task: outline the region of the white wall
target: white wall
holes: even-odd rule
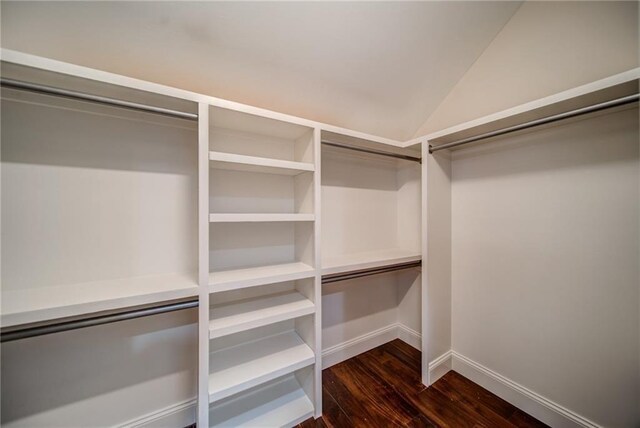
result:
[[[452,167],[452,344],[455,351],[594,422],[606,427],[630,427],[640,425],[640,341],[639,272],[640,206],[638,112],[635,108],[562,124],[519,135],[512,135],[495,142],[454,152]]]
[[[637,67],[639,62],[638,1],[570,1],[542,2],[530,1],[524,3],[438,107],[416,131],[416,137],[584,84]]]

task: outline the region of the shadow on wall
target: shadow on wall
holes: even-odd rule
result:
[[[16,341],[3,344],[1,357],[2,425],[13,423],[21,424],[19,420],[57,409],[61,412],[41,420],[49,426],[75,424],[79,426],[96,425],[114,425],[166,406],[189,399],[196,395],[197,373],[197,310],[193,309]],[[69,409],[62,408],[71,405]]]
[[[188,176],[195,186],[197,182],[197,126],[195,122],[69,99],[7,89],[2,89],[2,121],[13,125],[2,129],[2,141],[12,143],[2,145],[2,161],[6,163],[18,163],[112,170],[147,172]]]
[[[323,285],[322,299],[323,311],[322,323],[323,333],[323,349],[328,348],[381,328],[394,324],[398,321],[398,299],[403,298],[407,288],[400,284],[398,275],[402,275],[403,282],[412,283],[407,281],[407,274],[414,278],[420,273],[400,273],[392,272],[384,274],[376,275],[350,280],[341,281]],[[399,288],[404,291],[399,293]]]
[[[638,157],[638,145],[629,145],[627,135],[638,130],[638,110],[637,106],[625,106],[574,118],[490,139],[469,146],[464,150],[452,152],[451,158],[456,161],[455,166],[466,159],[474,159],[477,163],[484,155],[495,168],[458,168],[455,172],[455,181],[486,179],[511,175],[520,175],[530,173],[554,171],[591,165],[615,162],[625,162]],[[557,143],[562,142],[555,157],[550,159],[543,151],[537,149],[540,145]],[[586,140],[591,141],[600,139],[604,143],[596,146],[590,145],[588,151],[581,147],[581,143]],[[505,162],[495,162],[495,156],[505,157]],[[509,155],[517,150],[517,156]]]

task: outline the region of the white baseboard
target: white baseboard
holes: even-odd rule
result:
[[[166,428],[170,427],[179,428],[183,428],[195,423],[197,403],[195,398],[159,410],[129,421],[118,426],[124,428]]]
[[[357,337],[328,348],[322,351],[322,368],[325,369],[376,347],[395,339],[398,337],[398,329],[396,323],[390,325]]]
[[[429,380],[430,384],[432,384],[445,375],[448,371],[452,370],[452,352],[453,351],[449,350],[429,363]]]
[[[322,368],[325,369],[395,339],[402,340],[416,349],[421,351],[421,334],[410,328],[400,323],[395,323],[357,337],[323,350],[322,355]]]
[[[397,338],[412,346],[414,348],[421,351],[421,334],[414,330],[400,323],[397,323]]]
[[[578,427],[601,428],[599,425],[513,381],[486,367],[452,350],[450,356],[453,370],[459,373],[515,406],[543,422],[555,428],[574,428]]]

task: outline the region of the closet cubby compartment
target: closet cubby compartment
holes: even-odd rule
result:
[[[298,372],[278,378],[272,381],[243,393],[228,398],[210,407],[210,426],[224,428],[267,426],[279,427],[294,426],[315,415],[313,401],[304,389],[299,379],[304,383],[304,378],[313,376],[309,369],[303,369]]]
[[[284,282],[266,286],[248,288],[214,294],[211,299],[214,303],[210,310],[210,339],[216,338],[312,314],[315,310],[313,287],[313,278],[303,280]]]
[[[182,298],[197,295],[197,125],[193,121],[14,89],[2,88],[2,169],[2,325],[6,327]],[[2,63],[3,77],[152,105],[194,112],[196,104],[103,83]]]
[[[306,127],[296,124],[222,108],[211,107],[209,118],[210,160],[213,168],[287,175],[296,175],[301,172],[314,170],[313,128]]]
[[[209,182],[210,194],[210,209],[212,221],[313,221],[314,175],[311,171],[294,176],[280,175],[250,172],[211,169]]]
[[[420,237],[421,172],[419,163],[372,154],[368,154],[322,145],[322,212],[323,230],[332,232],[322,234],[322,274],[333,274],[421,260]]]
[[[211,403],[218,401],[280,377],[314,365],[315,364],[314,343],[313,314],[294,319],[210,340],[209,399]]]
[[[211,292],[223,291],[265,284],[313,277],[315,273],[313,257],[314,253],[313,242],[314,222],[259,222],[257,223],[210,223],[210,270],[209,283]]]

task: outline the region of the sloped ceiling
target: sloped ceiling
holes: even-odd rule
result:
[[[1,6],[1,42],[3,47],[160,83],[399,140],[409,139],[471,66],[520,6],[519,2],[12,2],[2,1]]]

